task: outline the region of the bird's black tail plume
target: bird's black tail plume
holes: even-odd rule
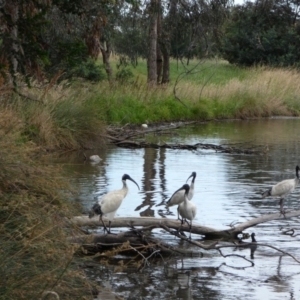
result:
[[[269,189],[262,194],[262,198],[264,198],[270,196],[271,196],[271,189]]]
[[[97,215],[101,215],[103,214],[101,209],[101,205],[100,207],[99,203],[95,203],[92,208],[90,212],[89,213],[89,218],[92,218],[95,214]]]

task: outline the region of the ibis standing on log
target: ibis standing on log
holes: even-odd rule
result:
[[[184,189],[180,189],[176,191],[167,202],[166,206],[168,207],[176,205],[178,205],[184,201],[185,196],[185,191]],[[192,179],[188,194],[188,198],[190,201],[193,197],[194,193],[194,189],[196,174],[196,172],[192,172],[192,173],[188,178],[186,182],[192,177],[194,178]],[[178,214],[178,218],[179,220],[179,216]]]
[[[191,240],[191,236],[192,222],[195,217],[197,212],[197,208],[195,204],[191,202],[188,198],[190,187],[188,184],[184,184],[178,191],[183,190],[184,192],[184,201],[179,204],[178,209],[179,215],[182,217],[181,224],[179,232],[185,220],[189,225],[190,227],[190,237],[189,237]],[[187,220],[191,221],[190,222],[190,225],[188,222]]]
[[[89,216],[91,219],[96,213],[96,215],[100,215],[99,221],[101,221],[104,228],[104,232],[110,233],[110,231],[111,223],[114,218],[116,212],[120,206],[123,200],[126,196],[128,192],[128,188],[125,180],[129,180],[135,183],[139,189],[138,185],[128,174],[124,174],[122,177],[123,187],[119,190],[115,190],[108,193],[101,197],[98,203],[94,204],[90,213]],[[108,230],[104,223],[102,217],[104,215],[106,215],[109,221],[109,228]]]
[[[283,209],[283,205],[284,199],[289,193],[293,192],[295,188],[299,185],[300,180],[299,179],[299,167],[297,164],[296,169],[296,176],[294,179],[290,179],[284,180],[280,182],[273,186],[262,194],[263,199],[264,198],[269,196],[280,197],[280,201],[279,202],[280,206],[280,210],[284,215]]]

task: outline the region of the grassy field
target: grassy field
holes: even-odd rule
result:
[[[3,86],[0,92],[0,193],[1,197],[0,212],[1,221],[0,232],[0,272],[2,280],[0,284],[0,299],[42,299],[45,292],[54,291],[63,299],[91,299],[92,287],[80,270],[74,264],[74,258],[77,248],[67,242],[67,237],[73,234],[74,230],[67,226],[65,218],[78,213],[81,209],[74,207],[73,202],[65,200],[73,197],[72,193],[61,171],[48,166],[42,160],[43,154],[52,151],[67,151],[85,148],[97,148],[105,146],[105,127],[109,124],[123,125],[172,121],[204,120],[234,118],[256,118],[281,115],[290,116],[300,116],[300,73],[291,69],[270,69],[262,67],[243,69],[231,65],[224,61],[212,60],[199,63],[192,61],[186,66],[176,61],[171,62],[171,83],[167,85],[148,88],[146,80],[146,62],[141,60],[136,68],[126,70],[133,75],[111,83],[105,82],[94,83],[79,81],[44,86],[33,82],[31,89],[23,87],[20,91],[25,97],[9,92]]]
[[[224,61],[214,61],[199,62],[191,61],[187,67],[179,62],[173,61],[171,65],[171,83],[167,86],[159,86],[153,89],[148,89],[146,82],[146,63],[142,60],[136,69],[132,69],[133,77],[124,84],[112,89],[102,84],[95,86],[91,98],[102,107],[106,122],[123,124],[128,123],[140,124],[147,121],[150,123],[164,121],[195,120],[236,118],[256,118],[282,115],[295,116],[299,115],[300,111],[299,81],[300,75],[297,71],[288,69],[271,69],[260,67],[245,69],[231,65]]]

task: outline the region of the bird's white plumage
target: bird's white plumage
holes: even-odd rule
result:
[[[262,194],[262,198],[264,198],[270,196],[276,197],[280,197],[280,203],[279,201],[280,206],[280,210],[283,211],[283,202],[285,197],[290,193],[294,191],[297,186],[298,186],[300,181],[299,176],[299,167],[297,164],[296,169],[296,177],[293,179],[287,179],[280,182],[274,185],[269,189]]]
[[[300,167],[296,166],[296,178],[292,179],[287,179],[280,182],[274,185],[269,189],[263,193],[263,198],[270,196],[285,198],[289,193],[293,192],[295,188],[299,185],[299,168]]]
[[[188,199],[188,195],[189,191],[190,188],[188,184],[184,184],[181,189],[184,190],[184,201],[178,205],[178,212],[179,214],[182,218],[181,224],[183,224],[184,220],[189,220],[190,222],[190,239],[191,237],[192,222],[196,215],[197,211],[197,206],[192,202]]]
[[[192,221],[195,217],[197,213],[197,206],[192,202],[188,199],[187,195],[185,195],[185,199],[184,202],[180,203],[178,207],[178,211],[180,215],[183,219],[187,219],[191,221],[192,223]]]
[[[128,192],[128,188],[126,184],[126,182],[123,183],[123,188],[119,190],[115,190],[110,192],[106,194],[101,198],[100,198],[98,202],[104,215],[111,221],[112,221],[114,217],[116,212],[121,205],[123,200],[126,196]]]
[[[89,215],[90,218],[94,216],[96,214],[100,215],[100,220],[103,224],[104,230],[110,233],[110,226],[113,219],[124,198],[125,198],[128,192],[128,188],[126,182],[126,180],[130,180],[136,184],[139,190],[139,188],[138,184],[129,176],[130,175],[124,174],[122,177],[122,181],[123,185],[122,189],[118,190],[115,190],[108,193],[101,197],[98,202],[94,205]],[[108,230],[104,223],[102,217],[104,215],[108,218],[109,222],[109,228]]]
[[[271,196],[275,196],[284,197],[288,194],[294,191],[294,190],[299,183],[299,179],[295,178],[296,179],[289,179],[282,181],[275,185],[271,188]]]

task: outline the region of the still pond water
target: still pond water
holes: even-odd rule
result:
[[[154,216],[159,217],[164,215],[168,218],[176,218],[176,206],[167,211],[164,204],[174,191],[183,185],[193,171],[197,172],[193,202],[197,205],[198,211],[194,223],[219,229],[225,229],[233,222],[243,222],[259,215],[279,212],[278,199],[261,199],[261,192],[273,184],[284,179],[294,178],[296,164],[300,164],[300,118],[277,118],[262,120],[217,122],[187,126],[172,131],[168,134],[158,136],[151,134],[148,138],[155,142],[186,144],[205,143],[255,149],[260,151],[261,155],[245,155],[225,154],[210,150],[135,149],[111,148],[101,151],[86,152],[87,155],[98,154],[103,160],[98,164],[84,163],[81,155],[75,154],[64,159],[65,166],[70,175],[70,179],[80,189],[80,194],[76,200],[81,202],[84,209],[83,213],[87,213],[97,198],[108,191],[122,188],[121,178],[124,173],[128,174],[140,185],[140,192],[132,182],[128,181],[129,192],[116,215],[122,217]],[[203,257],[168,258],[153,260],[141,273],[134,269],[117,272],[115,266],[107,267],[95,262],[94,267],[87,270],[88,276],[122,299],[245,299],[300,299],[300,264],[279,252],[267,247],[258,247],[253,258],[254,266],[250,267],[249,262],[237,257],[222,258],[217,251],[202,251]],[[269,244],[288,252],[300,259],[300,236],[292,237],[283,233],[284,229],[293,228],[300,234],[300,218],[294,218],[265,223],[245,231],[250,234],[254,231],[258,242]],[[300,208],[300,187],[285,200],[285,209],[291,210]],[[250,260],[250,250],[229,248],[224,250],[225,254],[234,253],[243,255]],[[181,242],[181,247],[195,249],[191,245]],[[105,299],[120,299],[108,295]],[[155,232],[163,237],[163,232],[159,230]],[[193,240],[202,238],[192,235]]]

